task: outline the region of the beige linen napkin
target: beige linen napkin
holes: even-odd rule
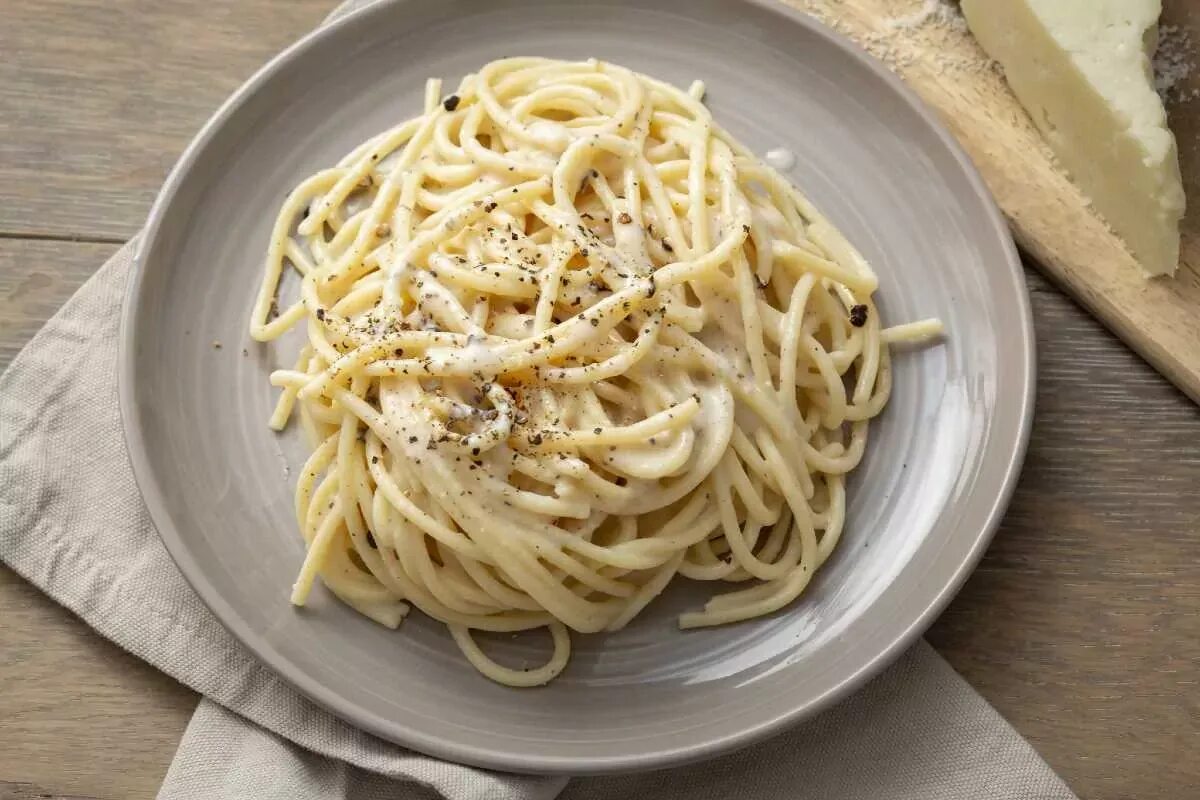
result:
[[[110,639],[203,695],[160,792],[160,798],[299,800],[323,798],[446,798],[450,800],[578,800],[739,798],[853,800],[1070,800],[1075,796],[1012,728],[923,641],[851,699],[772,740],[704,764],[638,775],[571,779],[508,775],[437,761],[375,738],[320,709],[262,665],[227,632],[190,589],[161,544],[141,500],[128,465],[117,406],[116,373],[120,307],[131,263],[132,243],[115,254],[40,331],[0,378],[0,559]]]

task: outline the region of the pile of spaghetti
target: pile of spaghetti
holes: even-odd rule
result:
[[[469,661],[489,678],[517,687],[546,683],[565,667],[570,649],[569,629],[585,634],[626,626],[676,576],[741,584],[679,619],[683,627],[716,625],[768,614],[796,599],[839,541],[845,515],[845,477],[863,458],[869,420],[882,410],[891,388],[887,342],[936,335],[935,320],[883,329],[871,298],[877,278],[853,248],[793,187],[713,123],[699,83],[684,91],[609,63],[517,58],[489,63],[447,96],[430,80],[423,114],[371,139],[294,189],[278,214],[251,323],[253,338],[268,342],[298,324],[308,335],[294,367],[270,375],[283,392],[270,424],[280,430],[295,413],[313,448],[296,487],[296,515],[308,549],[291,601],[302,606],[317,576],[342,600],[383,625],[396,627],[412,605],[446,624]],[[512,632],[547,626],[555,648],[547,663],[529,670],[501,665],[481,651],[472,631]],[[300,275],[299,299],[280,311],[279,286],[287,269]]]

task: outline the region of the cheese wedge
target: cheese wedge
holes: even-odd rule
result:
[[[1168,127],[1164,106],[1154,89],[1151,61],[1156,44],[1161,0],[962,0],[961,6],[969,27],[986,52],[1003,67],[1008,83],[1070,175],[1117,234],[1122,237],[1147,274],[1174,274],[1179,256],[1179,225],[1185,206],[1175,139]]]

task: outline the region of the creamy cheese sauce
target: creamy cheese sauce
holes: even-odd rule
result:
[[[782,171],[786,171],[793,168],[796,160],[793,152],[787,148],[780,147],[769,150],[765,155],[765,162],[775,169]]]

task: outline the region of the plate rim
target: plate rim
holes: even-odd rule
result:
[[[201,153],[234,113],[255,96],[264,84],[314,45],[355,21],[415,0],[372,0],[314,28],[266,62],[213,112],[179,156],[153,202],[146,224],[137,235],[120,316],[118,371],[118,404],[126,451],[135,482],[157,533],[185,580],[218,621],[258,660],[302,694],[343,721],[386,740],[455,763],[527,774],[604,774],[666,768],[712,758],[765,739],[820,713],[859,689],[907,650],[943,611],[978,564],[996,532],[1017,485],[1031,434],[1036,391],[1036,348],[1031,303],[1020,256],[1006,222],[992,194],[968,155],[928,105],[889,68],[843,34],[781,0],[736,0],[781,18],[781,24],[804,27],[868,69],[881,84],[921,120],[957,165],[985,213],[1017,292],[1022,380],[1017,438],[1005,453],[1000,486],[961,564],[932,595],[916,618],[862,666],[813,699],[756,723],[697,744],[667,747],[646,753],[576,757],[488,749],[429,734],[396,719],[387,719],[345,700],[338,692],[307,676],[260,634],[253,631],[232,606],[203,580],[201,569],[175,525],[147,455],[147,444],[137,420],[134,378],[136,313],[144,286],[146,261],[174,199]]]

